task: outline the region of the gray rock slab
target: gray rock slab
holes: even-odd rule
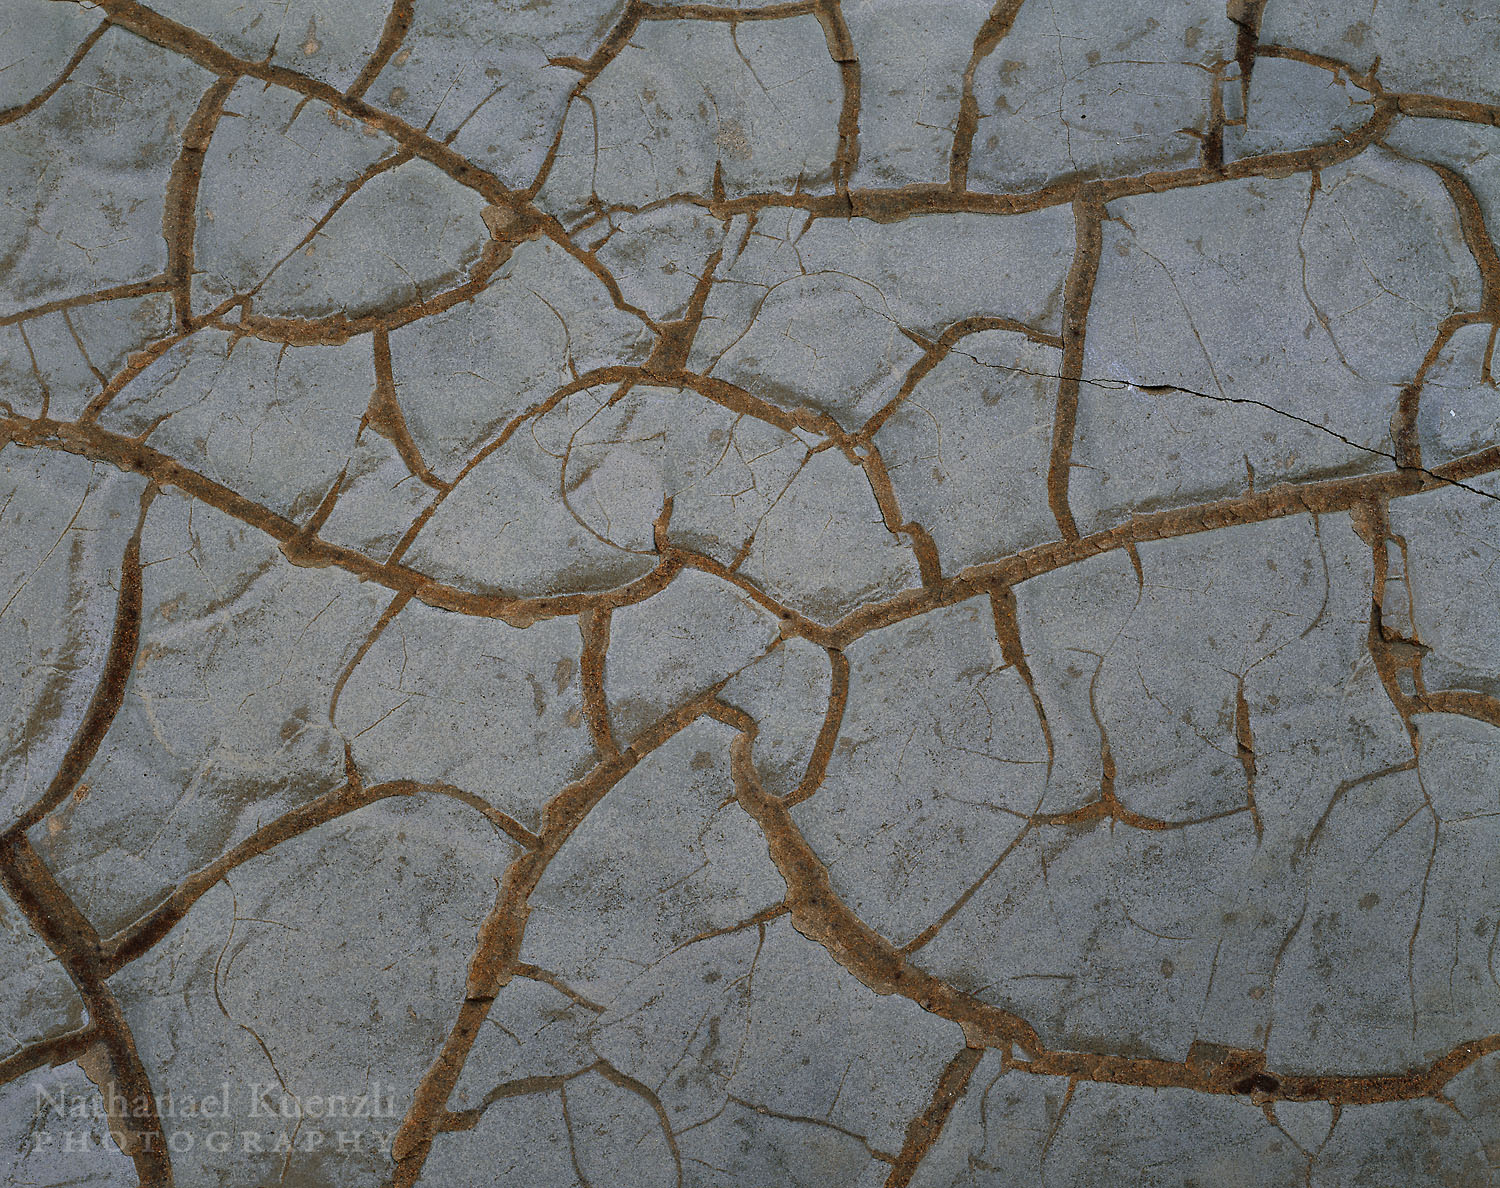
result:
[[[0,0],[0,1184],[207,1188],[1191,1188],[1471,1188],[1500,1172],[1500,387],[1500,9],[1483,0]]]

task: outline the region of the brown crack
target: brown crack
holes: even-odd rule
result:
[[[908,1124],[904,1145],[885,1183],[885,1188],[907,1188],[916,1172],[918,1166],[941,1134],[943,1127],[956,1104],[962,1099],[982,1055],[979,1049],[965,1047],[948,1063],[940,1077],[929,1105]]]
[[[168,184],[163,216],[163,236],[166,242],[168,259],[166,278],[173,300],[179,326],[186,331],[192,323],[191,292],[197,219],[196,208],[205,155],[229,94],[238,80],[233,74],[222,77],[205,93],[184,132],[181,152],[175,163]]]
[[[415,0],[393,0],[375,50],[345,94],[352,99],[361,99],[400,47],[410,29],[415,13]]]
[[[152,1085],[118,1001],[106,983],[107,972],[97,932],[63,890],[24,834],[7,833],[0,841],[0,884],[26,917],[36,933],[56,955],[82,998],[91,1022],[90,1032],[104,1048],[105,1057],[96,1068],[107,1101],[113,1098],[111,1087],[128,1103],[129,1119],[111,1116],[111,1130],[122,1152],[132,1159],[141,1185],[172,1185],[171,1157]]]
[[[393,444],[410,472],[427,485],[443,492],[452,486],[434,476],[423,460],[419,449],[411,435],[398,397],[392,371],[392,363],[388,331],[382,328],[373,333],[375,382],[369,407],[361,421],[360,430],[369,427]]]
[[[139,650],[142,604],[141,536],[156,487],[148,485],[142,497],[136,528],[126,544],[122,560],[114,624],[100,679],[81,722],[44,794],[14,820],[0,837],[21,839],[28,830],[79,790],[84,774],[95,757],[124,700],[127,684]]]
[[[21,119],[42,107],[68,80],[93,47],[110,27],[112,22],[106,18],[88,34],[65,65],[59,75],[42,90],[26,101],[0,111],[0,128]]]
[[[1076,540],[1079,535],[1068,500],[1068,493],[1073,443],[1075,439],[1079,381],[1082,375],[1085,331],[1102,252],[1102,225],[1106,209],[1097,190],[1086,188],[1073,201],[1076,247],[1065,287],[1061,371],[1053,430],[1051,459],[1047,477],[1048,502],[1064,539]]]
[[[995,5],[976,34],[970,58],[961,79],[961,95],[955,127],[949,167],[949,188],[957,193],[968,190],[968,171],[980,114],[974,91],[976,72],[980,65],[996,48],[1008,33],[1021,9],[1024,0],[996,0]]]

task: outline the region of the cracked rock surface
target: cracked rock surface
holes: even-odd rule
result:
[[[1500,8],[1489,0],[351,0],[0,0],[0,1183],[111,1188],[990,1188],[1484,1186],[1500,1180],[1500,257]]]

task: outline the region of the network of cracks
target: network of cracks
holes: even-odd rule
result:
[[[1261,0],[865,0],[660,4],[643,0],[8,1],[0,14],[0,774],[1,1166],[9,1183],[464,1186],[1490,1184],[1500,1156],[1500,396],[1492,370],[1500,305],[1500,17],[1491,4]]]

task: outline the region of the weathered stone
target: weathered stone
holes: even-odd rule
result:
[[[184,126],[214,78],[200,67],[118,29],[108,29],[65,82],[38,107],[0,129],[0,257],[7,278],[0,299],[0,318],[56,300],[153,278],[166,266],[166,249],[161,232],[165,195]]]
[[[1478,0],[1120,0],[96,0],[8,0],[0,20],[0,1182],[26,1184],[443,1188],[1008,1188],[1012,1185],[1327,1188],[1487,1184],[1500,1166],[1500,584],[1500,402],[1494,360],[1500,311],[1500,23]]]

